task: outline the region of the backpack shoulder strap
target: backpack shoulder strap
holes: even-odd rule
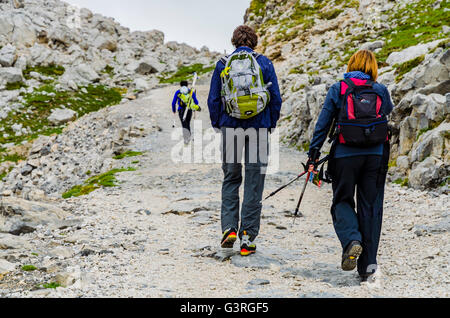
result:
[[[225,67],[228,60],[229,56],[225,56],[223,57],[219,60],[219,61],[223,63]]]
[[[254,57],[256,59],[261,56],[263,55],[259,53],[258,53],[254,51],[253,50],[252,54]]]

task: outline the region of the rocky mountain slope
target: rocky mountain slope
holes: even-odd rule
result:
[[[253,0],[245,15],[245,22],[256,29],[261,38],[258,50],[275,60],[281,83],[284,100],[282,124],[282,134],[287,142],[301,149],[307,149],[328,88],[343,76],[350,56],[360,48],[370,49],[376,53],[380,67],[380,76],[378,81],[388,86],[396,107],[391,117],[394,133],[390,171],[390,179],[400,184],[422,189],[436,188],[444,192],[449,192],[450,152],[450,54],[448,50],[450,26],[450,2],[446,0],[401,0],[397,1],[381,0],[342,0],[324,1],[302,0]]]
[[[87,9],[79,9],[59,0],[0,0],[0,179],[6,176],[18,162],[17,170],[10,175],[8,179],[14,181],[12,192],[27,186],[21,179],[31,173],[41,175],[48,172],[37,168],[49,166],[54,170],[57,166],[34,160],[29,156],[37,153],[30,150],[34,139],[40,136],[53,136],[39,140],[43,144],[57,140],[56,136],[66,127],[67,123],[88,113],[135,98],[139,94],[157,86],[175,82],[188,77],[195,71],[201,74],[208,73],[217,58],[217,53],[211,52],[205,47],[199,50],[184,44],[164,41],[164,34],[157,30],[132,32],[112,19],[93,13]],[[82,144],[90,147],[89,139],[97,137],[87,129],[72,146]],[[94,171],[101,167],[103,161],[95,157],[96,164],[88,164],[88,169]],[[63,169],[67,175],[80,175],[70,169]],[[66,162],[80,163],[70,154]],[[105,135],[101,142],[106,143],[113,137]],[[56,148],[47,147],[45,151],[51,154]],[[51,185],[43,186],[46,192]],[[93,158],[99,154],[92,153]],[[87,118],[84,123],[93,119]]]

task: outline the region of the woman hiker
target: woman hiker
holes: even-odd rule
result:
[[[377,276],[377,256],[382,226],[384,191],[390,149],[389,143],[387,117],[394,108],[389,92],[385,86],[376,82],[378,74],[378,64],[373,52],[365,50],[360,50],[352,56],[348,64],[348,68],[343,81],[334,84],[329,90],[317,123],[310,146],[307,167],[312,170],[320,155],[320,150],[335,120],[334,142],[330,154],[331,159],[328,168],[332,180],[333,198],[331,211],[334,227],[343,249],[342,258],[342,270],[351,271],[356,267],[362,281],[373,281]],[[356,208],[354,198],[356,188]]]

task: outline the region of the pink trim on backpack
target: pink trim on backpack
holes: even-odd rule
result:
[[[377,118],[381,118],[380,112],[382,104],[382,100],[381,99],[378,95],[377,97],[377,109],[376,107]]]
[[[354,111],[354,107],[352,94],[351,93],[348,97],[347,101],[348,107],[348,118],[349,120],[353,120],[356,119],[355,113]]]
[[[355,79],[357,78],[351,78],[355,85],[360,86],[365,85],[367,82],[367,80]],[[348,85],[344,82],[342,82],[341,87],[341,95],[345,95],[346,92],[348,88]]]

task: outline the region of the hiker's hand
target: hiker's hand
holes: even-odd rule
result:
[[[310,158],[309,158],[307,163],[306,166],[308,170],[309,174],[310,173],[318,174],[318,172],[316,168],[316,163],[319,162],[319,159],[316,159],[315,161]]]

